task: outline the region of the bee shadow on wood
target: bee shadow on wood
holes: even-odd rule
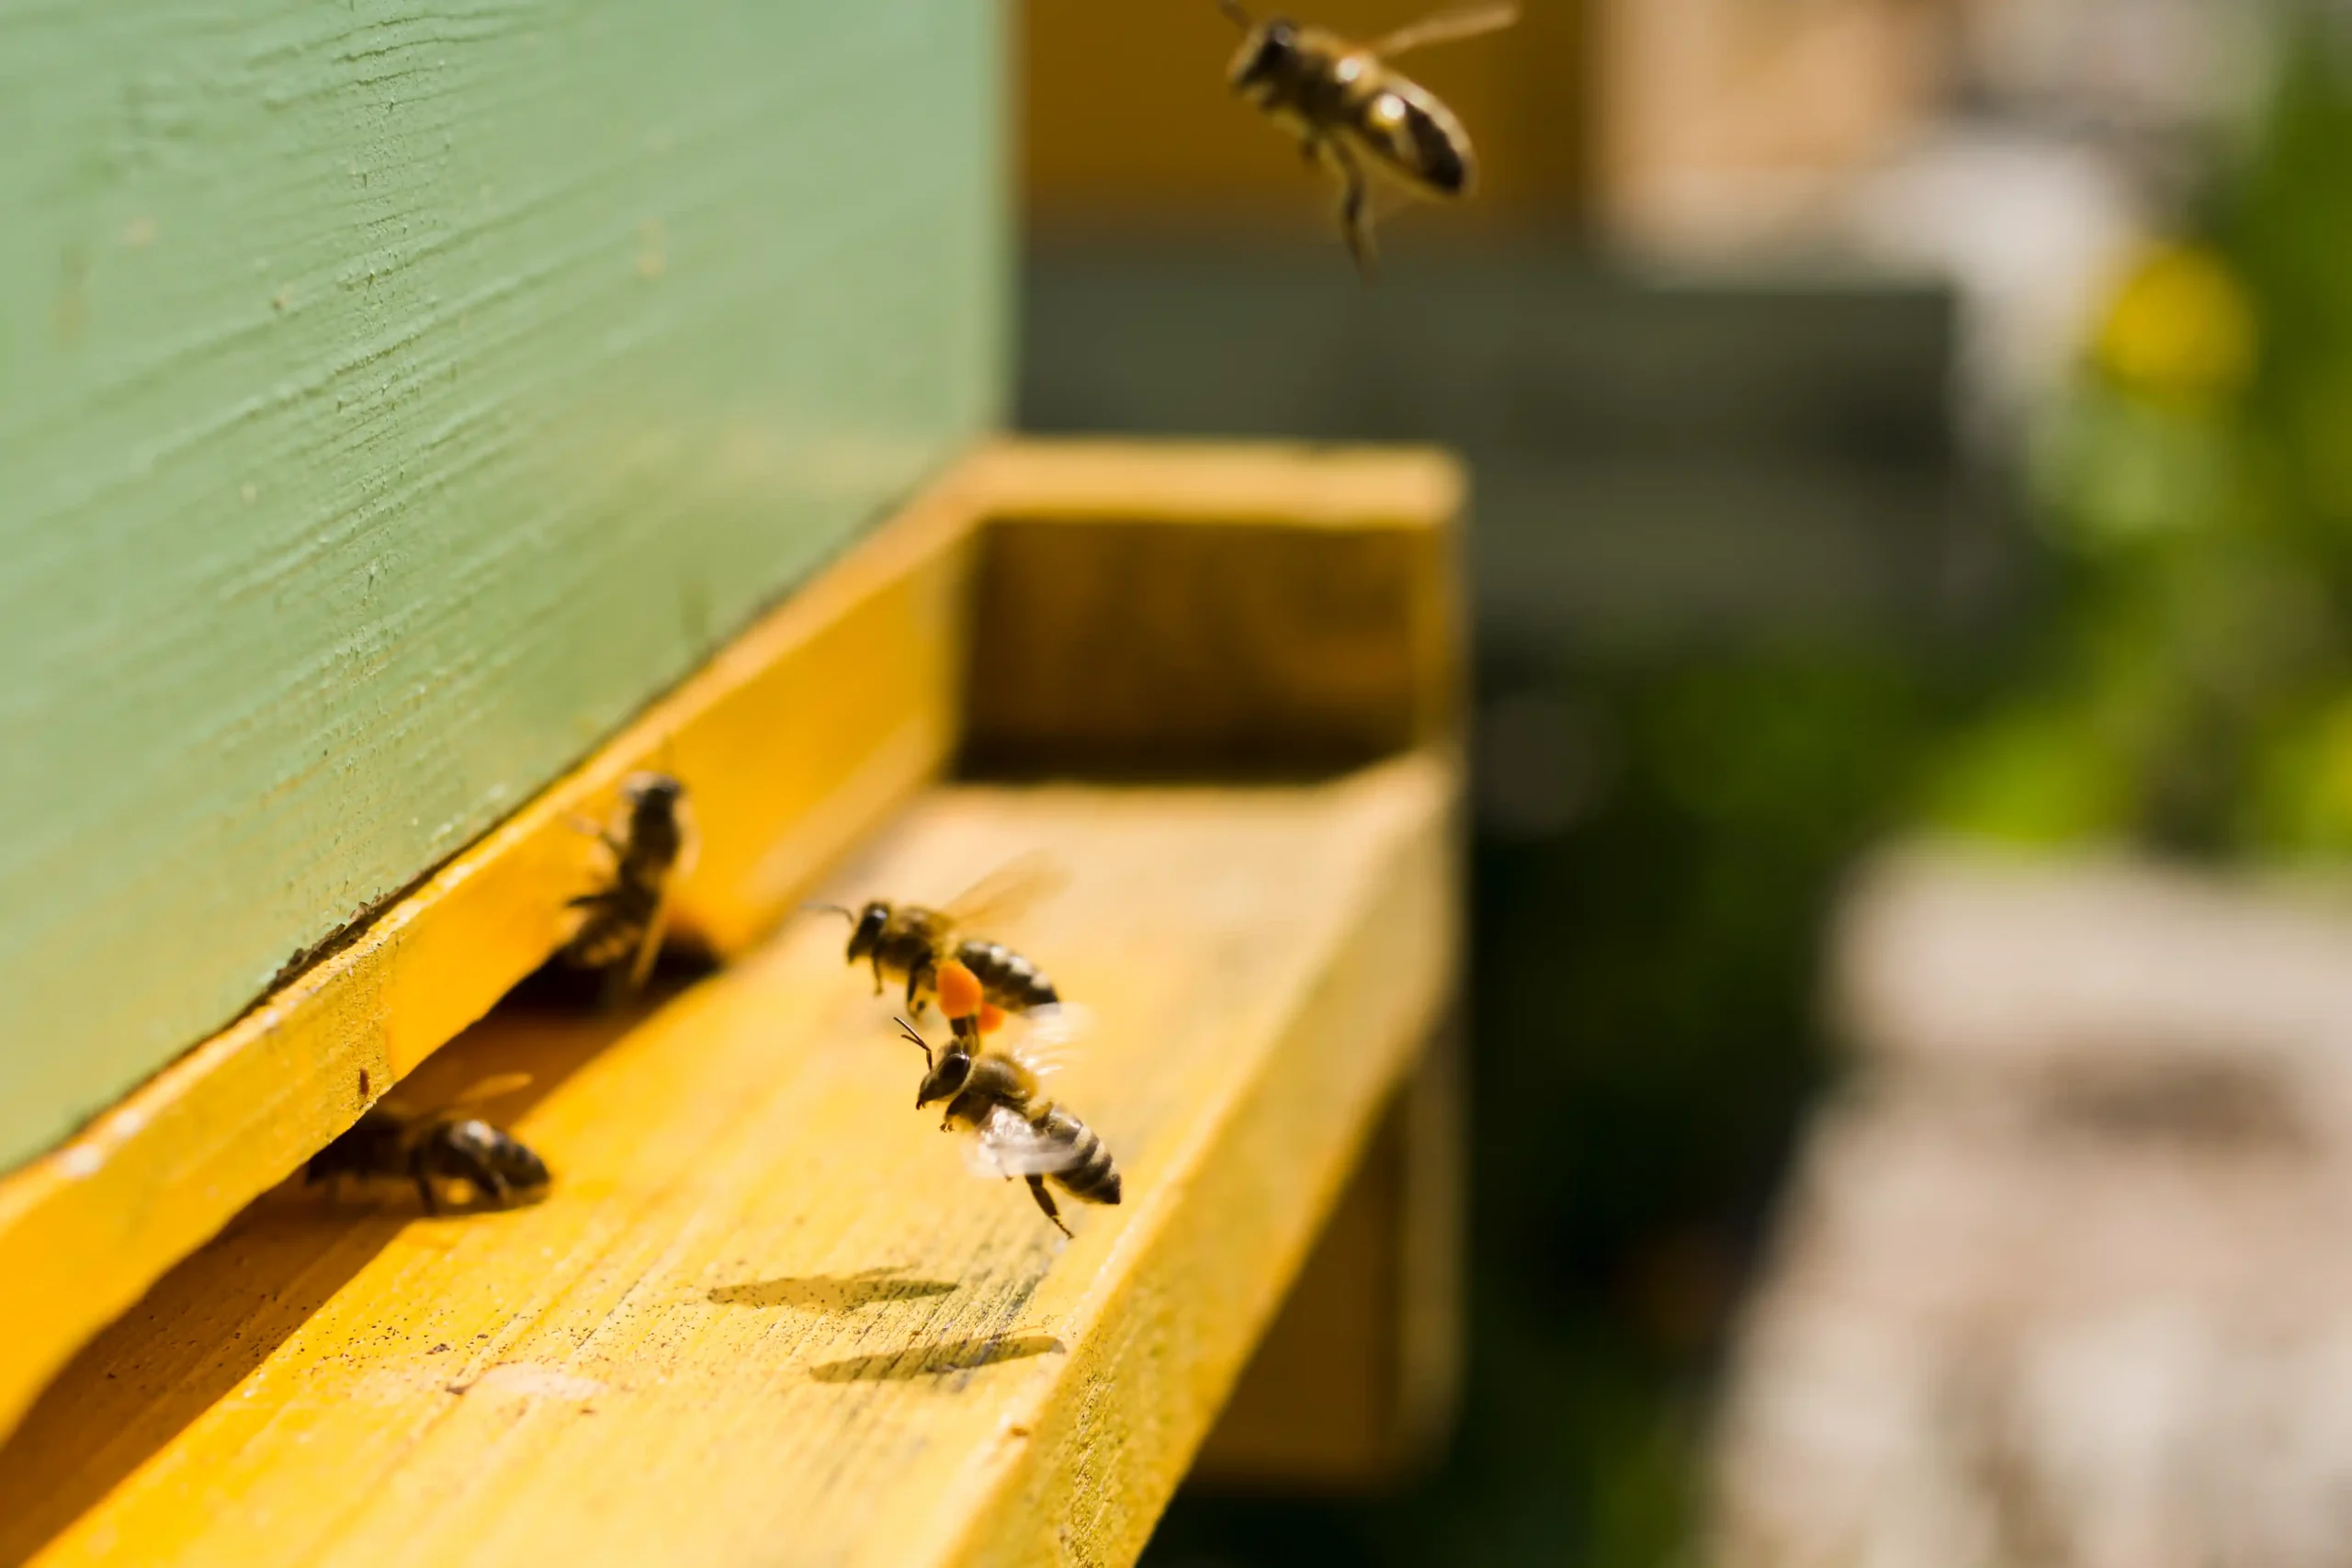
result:
[[[996,1364],[1049,1354],[1066,1354],[1068,1347],[1057,1338],[1045,1336],[995,1337],[967,1338],[909,1346],[895,1352],[857,1357],[816,1364],[809,1369],[810,1378],[822,1382],[904,1382],[970,1371]]]
[[[901,1272],[901,1266],[890,1266],[839,1276],[785,1277],[719,1286],[708,1291],[706,1300],[717,1305],[762,1309],[787,1307],[840,1316],[874,1304],[947,1295],[959,1288],[956,1282],[933,1280],[893,1278]]]
[[[404,1180],[353,1190],[347,1198],[304,1185],[299,1169],[233,1218],[221,1234],[172,1269],[54,1376],[19,1426],[0,1443],[0,1568],[27,1561],[243,1382],[410,1225],[424,1220],[413,1188]],[[482,1114],[503,1125],[520,1116],[646,1017],[677,985],[658,980],[639,999],[615,1012],[586,1017],[502,1009],[436,1053],[394,1091],[402,1101],[424,1106],[499,1074],[528,1074],[528,1085],[485,1105]],[[500,1224],[505,1215],[446,1215],[435,1224]],[[381,1348],[388,1358],[405,1358],[429,1348],[388,1340]],[[559,1194],[566,1177],[559,1158],[551,1175]],[[349,1347],[355,1357],[371,1353],[372,1343]]]

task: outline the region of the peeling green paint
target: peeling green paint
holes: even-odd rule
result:
[[[0,1164],[37,1151],[237,1012],[289,958],[481,834],[997,417],[1005,303],[1001,16],[983,0],[296,2],[292,0],[0,0]]]

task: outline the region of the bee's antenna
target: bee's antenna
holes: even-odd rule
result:
[[[824,903],[809,903],[801,906],[803,912],[833,913],[841,915],[855,925],[859,917],[854,912],[844,906]]]
[[[899,1018],[895,1020],[899,1024],[904,1038],[919,1046],[925,1055],[927,1069],[934,1065],[932,1049],[921,1034],[917,1032],[906,1020]]]
[[[1219,6],[1224,15],[1245,31],[1255,26],[1255,20],[1238,0],[1219,0]]]

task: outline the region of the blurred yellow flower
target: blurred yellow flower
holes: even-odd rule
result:
[[[2251,803],[2256,837],[2262,849],[2282,855],[2338,855],[2352,848],[2352,696],[2344,696],[2268,738],[2262,761],[2256,799]]]
[[[2093,355],[2099,368],[2120,388],[2159,401],[2203,405],[2240,390],[2253,369],[2256,325],[2247,298],[2228,268],[2211,252],[2185,243],[2162,243],[2150,247],[2127,271],[2109,300],[2093,343]]]

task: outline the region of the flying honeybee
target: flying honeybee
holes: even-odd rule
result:
[[[975,1051],[952,1047],[935,1055],[926,1040],[903,1019],[898,1021],[904,1037],[924,1051],[928,1069],[918,1091],[917,1108],[945,1102],[943,1129],[970,1135],[969,1163],[977,1175],[1024,1179],[1039,1209],[1066,1236],[1070,1234],[1046,1185],[1048,1179],[1073,1198],[1092,1204],[1117,1205],[1122,1196],[1121,1177],[1106,1146],[1074,1113],[1043,1095],[1041,1082],[1056,1066],[1040,1054],[986,1046]]]
[[[613,855],[611,880],[605,887],[571,899],[571,907],[584,910],[584,919],[560,955],[568,966],[605,973],[608,998],[617,999],[641,987],[658,953],[669,919],[671,896],[676,883],[690,870],[695,845],[684,784],[667,773],[648,772],[632,774],[620,786],[626,812],[619,829],[589,826]]]
[[[1300,140],[1303,155],[1328,167],[1340,184],[1340,230],[1359,270],[1368,279],[1375,270],[1371,182],[1375,175],[1413,197],[1450,200],[1466,196],[1475,184],[1476,164],[1469,138],[1456,117],[1441,100],[1389,66],[1385,61],[1414,48],[1489,33],[1512,25],[1519,17],[1515,3],[1479,4],[1442,12],[1370,42],[1359,43],[1279,16],[1259,22],[1236,0],[1219,0],[1222,10],[1247,33],[1227,76],[1233,90]]]
[[[874,899],[856,911],[836,905],[813,905],[813,909],[843,915],[852,924],[845,961],[869,963],[878,996],[887,978],[904,978],[907,1008],[920,1017],[927,996],[935,991],[941,964],[954,958],[979,980],[986,1002],[1006,1012],[1024,1013],[1060,1003],[1053,981],[1032,961],[998,941],[967,933],[1005,921],[1057,890],[1067,878],[1046,856],[1032,853],[1007,863],[940,908]]]
[[[405,1179],[413,1183],[427,1214],[442,1213],[441,1184],[461,1180],[470,1187],[478,1201],[503,1209],[542,1197],[552,1180],[540,1156],[510,1134],[462,1109],[514,1092],[530,1083],[529,1074],[511,1073],[485,1079],[435,1111],[405,1110],[388,1099],[368,1109],[351,1128],[313,1156],[305,1169],[306,1185],[347,1179]]]

